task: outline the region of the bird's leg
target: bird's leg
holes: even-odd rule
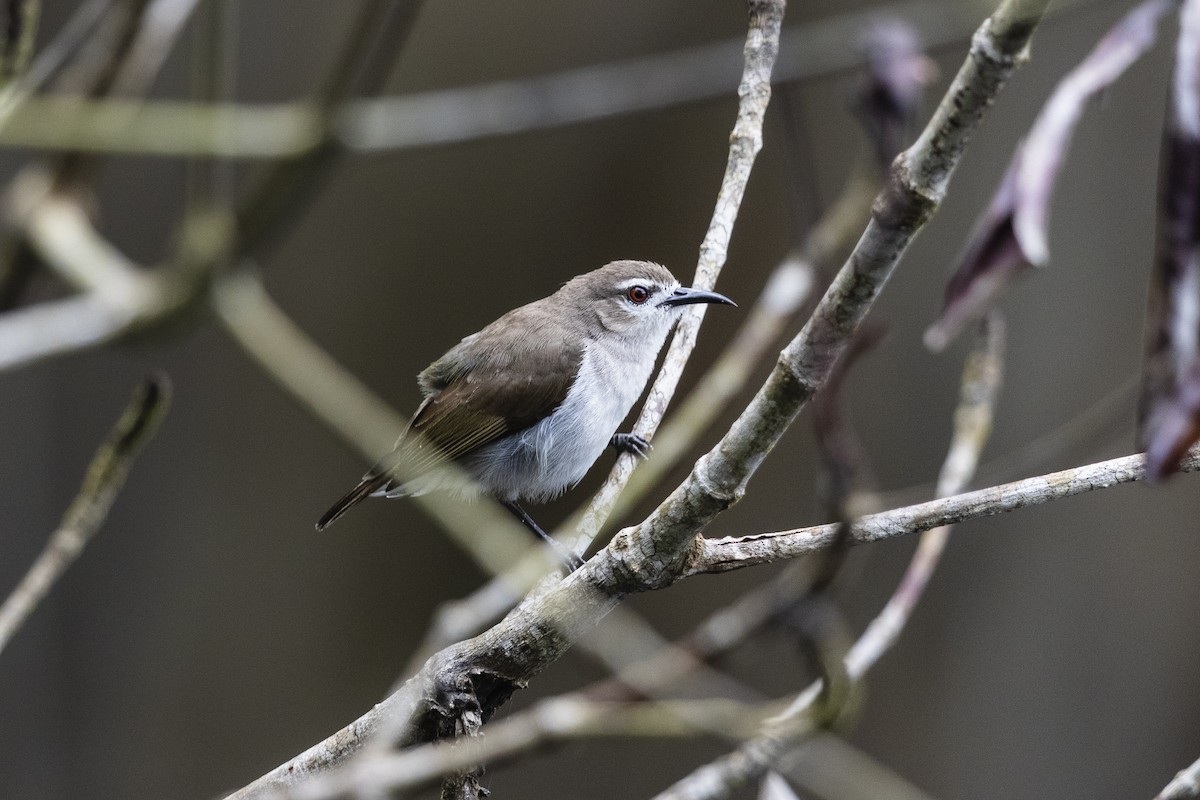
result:
[[[629,453],[643,459],[648,458],[652,446],[647,440],[640,436],[632,433],[616,433],[610,438],[609,446],[619,453]]]
[[[512,513],[528,528],[557,552],[563,560],[563,564],[569,574],[584,565],[582,559],[548,534],[531,518],[527,512],[514,501],[501,500],[502,505]]]

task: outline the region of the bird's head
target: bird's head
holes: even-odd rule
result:
[[[596,270],[576,277],[566,284],[561,291],[579,306],[587,309],[604,330],[628,336],[657,338],[659,343],[679,316],[683,306],[698,303],[713,303],[735,305],[729,298],[711,291],[682,287],[679,282],[665,267],[651,262],[624,260],[610,263]]]

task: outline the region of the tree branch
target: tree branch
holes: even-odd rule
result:
[[[1145,480],[1145,454],[1135,454],[978,490],[863,517],[853,524],[851,534],[854,545],[873,542],[928,530],[939,526],[1003,513],[1122,484]],[[804,555],[829,547],[837,531],[836,522],[823,525],[741,537],[700,540],[694,560],[682,576],[717,573]],[[1200,451],[1200,446],[1189,452],[1181,464],[1181,472],[1200,471]]]
[[[1200,798],[1200,759],[1178,773],[1170,783],[1156,796],[1155,800],[1191,800],[1195,798]]]
[[[957,491],[969,482],[991,429],[994,403],[1001,383],[1005,328],[994,316],[984,328],[964,367],[960,400],[954,419],[954,434],[937,484],[940,496]],[[777,730],[786,720],[800,721],[818,701],[829,678],[822,678],[802,692],[783,714],[732,753],[711,762],[675,784],[659,798],[700,798],[711,799],[727,797],[731,790],[775,767],[784,754],[813,732],[810,726],[799,724],[792,728],[789,739]],[[936,568],[949,535],[948,526],[926,532],[901,583],[881,613],[846,654],[842,674],[847,681],[857,681],[896,640]],[[832,543],[844,547],[846,531],[845,522],[835,523]]]
[[[492,83],[413,95],[346,102],[336,116],[334,136],[349,151],[367,153],[440,145],[580,123],[635,112],[643,112],[726,95],[740,55],[741,41],[724,41],[717,44],[613,64],[598,65],[522,81]],[[324,134],[323,114],[306,103],[263,104],[152,102],[129,115],[120,101],[68,102],[36,98],[23,105],[0,134],[1,146],[37,149],[74,149],[167,156],[213,155],[234,158],[291,158],[317,148]],[[780,83],[826,76],[857,69],[863,61],[853,44],[860,31],[872,21],[874,10],[843,14],[785,31],[775,80]],[[890,4],[888,11],[911,22],[924,42],[934,49],[956,43],[971,31],[977,17],[977,3],[911,0]],[[1096,0],[1063,0],[1054,6],[1058,13],[1097,5]],[[117,135],[107,123],[113,117],[130,118],[130,127]]]
[[[79,555],[103,523],[112,505],[124,484],[133,461],[156,431],[169,404],[171,386],[164,375],[154,375],[142,382],[105,443],[98,450],[89,466],[80,490],[44,549],[20,583],[0,608],[0,652],[61,575]]]
[[[517,607],[505,620],[479,636],[433,655],[415,677],[353,724],[234,794],[241,799],[289,786],[348,758],[390,716],[408,723],[396,744],[405,745],[453,734],[455,715],[465,708],[480,708],[486,716],[565,650],[629,593],[660,588],[678,580],[699,552],[697,533],[740,496],[751,475],[822,381],[913,237],[935,210],[971,132],[997,92],[1022,60],[1025,47],[1046,2],[1008,0],[977,32],[967,60],[919,142],[896,161],[889,186],[875,203],[873,220],[812,319],[788,348],[770,379],[718,447],[702,458],[689,478],[641,525],[621,532],[608,547],[565,580]]]

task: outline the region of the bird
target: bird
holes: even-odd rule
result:
[[[462,340],[417,376],[423,399],[392,451],[384,456],[317,521],[316,528],[322,531],[367,496],[392,498],[445,490],[462,497],[490,494],[544,542],[560,547],[524,510],[522,502],[542,503],[555,498],[580,481],[607,447],[646,458],[651,447],[643,437],[616,430],[643,391],[665,340],[686,305],[700,303],[737,305],[723,294],[682,286],[667,268],[649,261],[620,260],[572,278],[551,295],[515,309]],[[582,563],[575,554],[565,553],[569,571]],[[460,469],[445,469],[450,462]]]

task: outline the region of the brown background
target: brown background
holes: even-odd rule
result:
[[[407,502],[368,503],[327,535],[314,535],[312,521],[363,470],[364,462],[275,387],[212,325],[201,322],[168,338],[78,355],[0,376],[1,592],[17,582],[76,490],[84,466],[141,373],[162,366],[176,382],[177,399],[160,435],[140,461],[104,530],[0,658],[0,796],[14,798],[204,798],[241,785],[357,717],[386,692],[439,602],[470,592],[484,577]],[[849,739],[937,797],[1148,797],[1200,753],[1200,534],[1197,478],[1183,478],[1162,489],[1131,486],[963,526],[909,631],[871,675]],[[690,276],[720,178],[736,99],[724,98],[583,125],[458,145],[343,159],[264,265],[270,291],[310,334],[401,410],[416,405],[415,373],[463,335],[576,274],[618,257],[652,258]],[[1009,370],[989,457],[1018,450],[1135,375],[1139,369],[1144,288],[1152,250],[1157,151],[1174,22],[1161,44],[1086,115],[1053,207],[1052,266],[1019,286],[1004,303],[1010,325]],[[910,252],[871,317],[888,323],[889,336],[849,383],[855,421],[885,489],[932,481],[944,451],[963,346],[934,357],[919,342],[965,234],[1056,78],[1082,55],[1125,5],[1108,3],[1048,21],[1036,36],[1034,57],[988,114],[940,212]],[[429,1],[387,88],[399,93],[541,74],[743,35],[744,11],[734,0],[581,3]],[[863,143],[844,107],[850,79],[839,75],[779,91],[719,289],[747,302],[799,232],[833,196]],[[711,742],[576,743],[488,776],[497,798],[650,796],[728,745]],[[238,99],[262,101],[301,97],[324,70],[347,29],[351,3],[259,1],[240,5]],[[151,262],[167,253],[180,207],[183,171],[174,161],[114,158],[99,185],[102,230],[134,257]],[[746,500],[712,526],[718,536],[819,522],[808,418],[804,417],[758,474]],[[767,567],[688,583],[629,603],[669,634],[681,634],[716,605],[773,574]],[[840,596],[856,631],[888,596],[916,540],[906,539],[858,551]],[[807,680],[793,643],[782,633],[759,640],[723,665],[772,694],[794,691]],[[1035,465],[1043,472],[1131,451],[1129,415],[1089,444]],[[590,661],[575,655],[550,668],[512,707],[598,676]],[[742,311],[710,313],[688,384],[740,321]],[[870,3],[794,2],[789,27]],[[187,59],[173,55],[155,93],[181,96]],[[965,53],[965,40],[939,51],[938,97]],[[599,475],[537,517],[553,523],[584,497]],[[43,42],[74,4],[47,2]],[[28,155],[6,154],[9,172]]]

